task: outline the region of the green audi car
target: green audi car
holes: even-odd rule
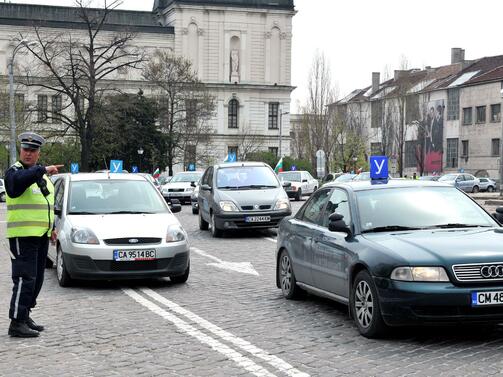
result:
[[[423,181],[390,180],[386,182],[366,181],[328,184],[313,194],[295,216],[286,218],[280,223],[278,237],[276,283],[286,298],[297,298],[307,291],[349,305],[349,312],[362,336],[381,337],[390,326],[412,325],[503,322],[503,229],[498,221],[500,214],[489,214],[466,194],[452,186],[436,182]]]

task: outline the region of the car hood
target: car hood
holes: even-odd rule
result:
[[[130,237],[152,237],[165,238],[168,225],[180,225],[175,216],[169,213],[162,213],[158,214],[120,214],[98,215],[69,215],[68,218],[73,227],[84,227],[92,230],[99,239]]]
[[[176,189],[187,188],[191,187],[191,182],[177,182],[173,183],[168,183],[163,186],[163,189]]]
[[[277,200],[281,198],[288,198],[286,194],[282,188],[277,188],[275,189],[247,190],[219,190],[219,196],[220,200],[228,200],[232,201],[240,206],[267,205],[271,205],[271,208],[273,208]]]
[[[395,254],[396,260],[402,260],[411,265],[443,265],[447,266],[465,263],[503,262],[503,250],[501,246],[503,242],[503,228],[478,228],[477,229],[457,230],[450,229],[446,230],[422,231],[393,233],[365,234],[365,239],[387,249],[388,253]]]

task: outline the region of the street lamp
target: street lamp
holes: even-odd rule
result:
[[[282,155],[282,116],[285,115],[289,114],[289,112],[281,112],[280,115],[279,133],[279,156],[281,159]]]
[[[142,156],[144,152],[143,148],[141,146],[137,151],[137,152],[139,156],[140,162],[139,170],[141,173],[142,167]]]
[[[10,163],[11,165],[15,163],[17,159],[16,142],[16,129],[15,114],[14,91],[13,67],[15,56],[20,49],[28,45],[33,45],[37,42],[29,42],[25,39],[22,39],[14,48],[8,62],[9,88],[9,100],[10,122]]]

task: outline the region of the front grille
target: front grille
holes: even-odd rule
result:
[[[260,205],[258,209],[255,209],[255,207],[250,205],[251,206],[241,206],[241,209],[244,211],[261,210],[269,210],[271,209],[271,205]]]
[[[186,190],[184,189],[168,189],[168,192],[183,192]]]
[[[147,261],[117,261],[99,260],[95,260],[97,267],[102,271],[111,271],[115,272],[120,271],[143,271],[164,269],[168,267],[169,263],[171,262],[171,258],[162,259]]]
[[[465,282],[488,282],[503,281],[503,262],[493,262],[491,263],[468,264],[458,265],[454,265],[452,268],[455,276],[458,281]],[[490,274],[486,273],[489,268],[490,270]]]
[[[156,244],[160,244],[162,239],[161,238],[145,237],[127,237],[125,238],[121,238],[105,239],[104,241],[106,245],[135,245]],[[130,240],[133,240],[133,242],[130,242]],[[137,240],[137,242],[134,242],[134,240]]]

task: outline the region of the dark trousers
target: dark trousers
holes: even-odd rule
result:
[[[43,284],[45,267],[48,250],[49,238],[45,235],[40,237],[27,237],[9,238],[9,244],[11,253],[12,279],[14,284],[9,313],[9,318],[21,321],[28,319],[30,310],[35,307],[37,298]]]

